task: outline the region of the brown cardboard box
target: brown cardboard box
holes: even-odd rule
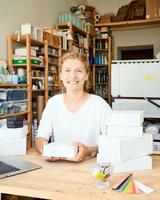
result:
[[[160,0],[146,0],[146,19],[150,19],[160,17]]]
[[[109,15],[102,15],[104,16],[100,16],[100,23],[107,23],[111,22],[111,17],[113,16]]]

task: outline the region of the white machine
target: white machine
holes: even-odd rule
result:
[[[160,98],[160,60],[124,60],[120,61],[114,61],[112,62],[111,73],[111,93],[113,97],[119,97],[117,96],[124,97],[145,97]]]
[[[113,110],[144,110],[144,118],[160,118],[160,60],[153,59],[155,60],[118,60],[112,62],[111,73],[111,94],[114,100],[112,104]]]

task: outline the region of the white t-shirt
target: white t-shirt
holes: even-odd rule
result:
[[[52,136],[52,141],[57,142],[66,142],[64,143],[80,142],[88,146],[92,146],[97,145],[98,141],[98,136],[101,131],[105,131],[106,123],[106,114],[111,111],[111,109],[107,102],[99,96],[95,95],[91,95],[87,101],[83,105],[79,110],[73,113],[68,110],[64,103],[63,98],[63,94],[58,94],[60,95],[56,95],[49,99],[43,113],[38,130],[37,137],[43,137],[48,140]]]

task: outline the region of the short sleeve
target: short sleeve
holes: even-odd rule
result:
[[[53,111],[53,107],[55,106],[51,105],[54,103],[50,101],[48,101],[46,106],[43,112],[42,117],[40,121],[40,123],[38,129],[36,138],[37,137],[42,137],[48,140],[49,140],[49,139],[52,135],[53,130],[52,123],[51,118],[52,120],[51,114]]]

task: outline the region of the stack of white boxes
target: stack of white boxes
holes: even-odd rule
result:
[[[152,169],[152,158],[148,155],[153,152],[153,145],[152,134],[147,134],[143,133],[143,112],[139,111],[113,111],[108,114],[107,119],[107,134],[103,134],[99,136],[99,142],[98,146],[99,148],[99,152],[97,156],[97,163],[111,162],[113,165],[113,172],[116,173],[132,171],[148,169]]]

